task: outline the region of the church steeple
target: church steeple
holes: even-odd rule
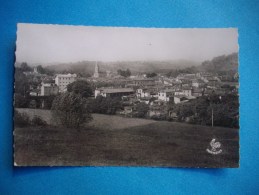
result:
[[[99,78],[99,67],[97,63],[97,60],[95,66],[95,71],[93,77],[98,78]]]

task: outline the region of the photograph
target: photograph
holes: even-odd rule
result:
[[[15,57],[14,72],[13,121],[14,125],[13,136],[13,164],[18,167],[33,166],[122,166],[145,167],[182,167],[205,168],[239,168],[239,115],[238,28],[160,28],[81,26],[65,25],[18,23]]]

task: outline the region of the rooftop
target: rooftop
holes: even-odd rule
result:
[[[122,93],[129,92],[133,92],[135,91],[131,88],[101,88],[96,90],[99,90],[104,93]]]
[[[77,75],[75,74],[68,73],[70,74],[57,74],[56,77],[77,77]]]

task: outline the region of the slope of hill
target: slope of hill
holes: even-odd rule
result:
[[[211,61],[204,61],[199,68],[200,70],[205,71],[212,72],[229,71],[237,72],[238,70],[238,53],[233,53],[229,55],[224,55],[213,58]]]

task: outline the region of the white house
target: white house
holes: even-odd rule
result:
[[[153,88],[147,88],[149,89],[145,88],[140,88],[136,90],[136,95],[138,98],[153,97],[157,97],[157,89]]]
[[[72,74],[68,73],[70,74],[57,74],[55,79],[55,83],[59,88],[59,92],[66,92],[67,90],[67,85],[74,82],[75,81],[76,81],[77,76],[76,74]]]
[[[171,96],[172,97],[174,95],[175,91],[175,89],[166,89],[164,90],[160,90],[162,91],[158,92],[158,100],[162,100],[163,101],[168,102]]]
[[[58,86],[56,84],[52,83],[42,83],[41,87],[41,91],[40,95],[43,96],[47,96],[54,95],[58,94]]]

